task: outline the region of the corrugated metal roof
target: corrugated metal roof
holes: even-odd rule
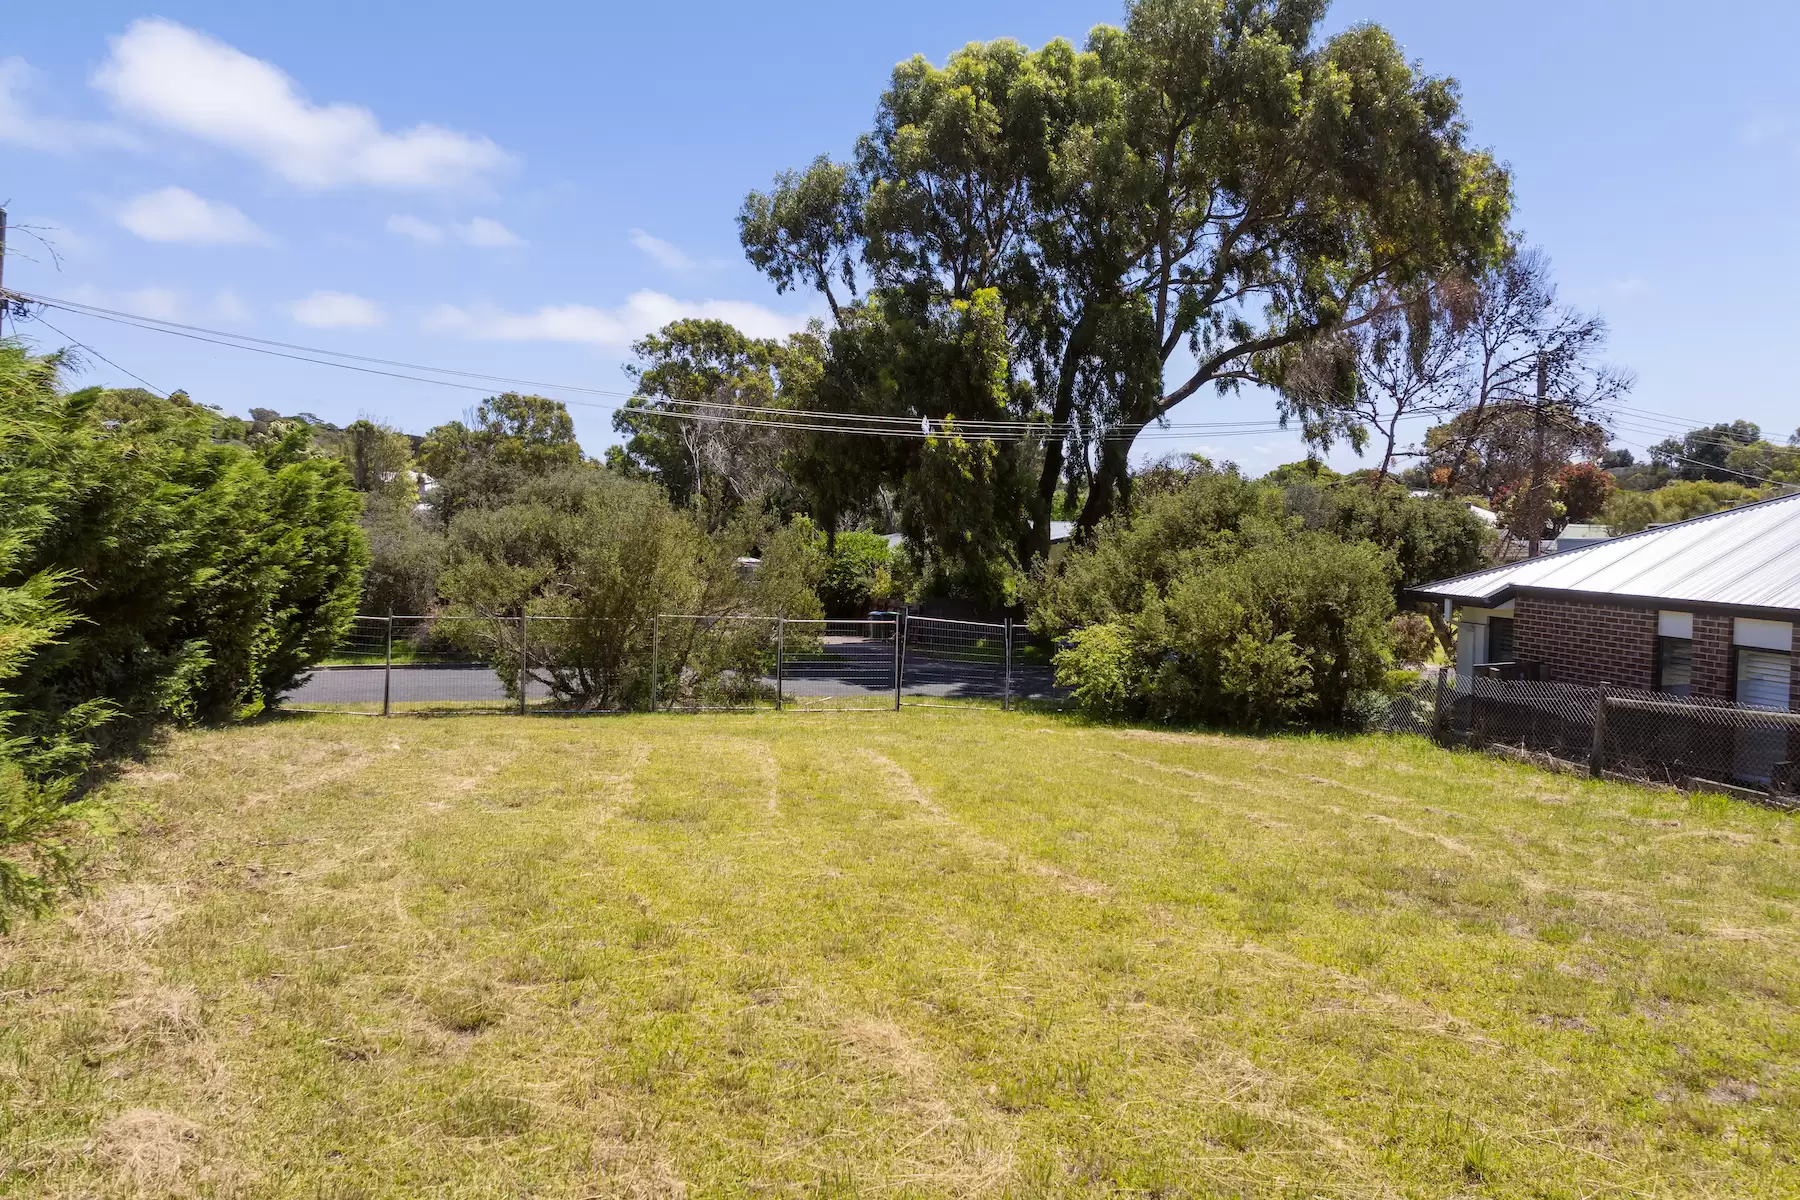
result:
[[[1412,595],[1477,604],[1502,603],[1515,591],[1562,591],[1634,599],[1750,608],[1800,610],[1800,492],[1672,525],[1414,588]]]

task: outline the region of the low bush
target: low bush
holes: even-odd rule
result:
[[[533,625],[532,670],[560,704],[581,709],[643,704],[649,697],[657,616],[670,613],[719,618],[747,616],[817,618],[820,548],[809,524],[779,525],[747,514],[716,534],[708,534],[693,512],[672,507],[661,487],[591,464],[530,481],[506,505],[462,512],[451,524],[440,589],[452,615],[570,617]],[[696,637],[699,624],[669,622],[662,663],[673,688],[696,656],[725,656],[700,672],[710,677],[757,678],[767,628],[744,623],[741,636]],[[516,687],[519,650],[515,625],[470,621],[459,626],[471,649],[492,663],[510,688]],[[739,561],[755,554],[761,563],[749,571]]]
[[[1389,661],[1396,567],[1393,555],[1373,544],[1307,528],[1286,513],[1280,490],[1240,478],[1234,471],[1202,471],[1147,498],[1135,519],[1109,521],[1089,544],[1070,549],[1035,584],[1031,617],[1035,631],[1066,643],[1056,659],[1059,681],[1073,690],[1080,706],[1098,716],[1134,715],[1156,719],[1262,727],[1292,723],[1340,726],[1347,718],[1352,695],[1380,687]]]

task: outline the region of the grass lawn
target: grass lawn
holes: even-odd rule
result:
[[[0,1195],[578,1197],[712,1195],[1778,1196],[1800,1191],[1800,822],[1733,803],[1596,784],[1408,740],[1181,736],[1102,729],[1041,715],[919,710],[857,714],[411,719],[295,718],[177,737],[111,789],[135,815],[86,897],[0,941]]]

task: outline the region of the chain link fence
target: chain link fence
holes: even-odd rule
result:
[[[1719,784],[1763,792],[1785,806],[1792,806],[1800,774],[1800,714],[1703,699],[1624,689],[1462,676],[1444,671],[1398,693],[1369,699],[1362,715],[1365,727],[1431,736],[1443,744],[1507,748],[1581,766],[1597,777],[1616,776],[1689,789]]]

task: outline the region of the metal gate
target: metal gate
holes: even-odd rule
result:
[[[900,696],[901,704],[955,704],[974,701],[997,702],[1009,708],[1012,700],[1012,623],[991,623],[908,616],[904,621]]]
[[[896,620],[789,620],[779,623],[776,681],[778,707],[806,709],[873,708],[895,707],[898,696],[899,641]]]

